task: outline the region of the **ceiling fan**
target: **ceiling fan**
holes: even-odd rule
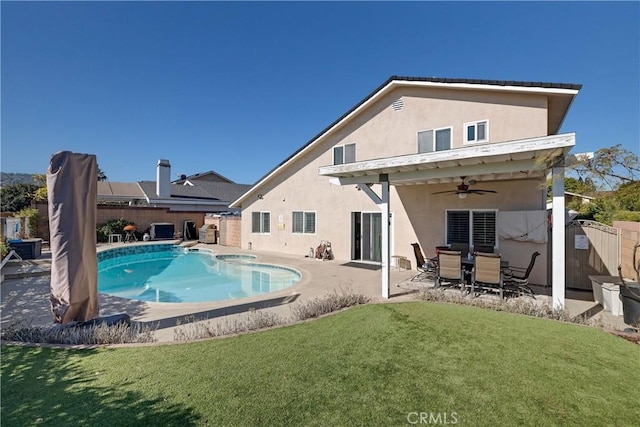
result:
[[[450,190],[431,193],[434,194],[457,194],[460,199],[465,199],[468,194],[476,194],[483,195],[487,193],[497,193],[493,190],[479,189],[470,189],[470,186],[475,184],[475,180],[469,180],[468,183],[465,183],[466,176],[460,176],[462,182],[458,185],[456,190]]]

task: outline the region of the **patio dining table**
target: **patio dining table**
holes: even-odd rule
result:
[[[465,269],[470,270],[474,267],[475,263],[475,256],[470,258],[464,257],[464,255],[461,259],[461,263],[462,265]],[[507,269],[509,266],[509,262],[506,260],[501,259],[500,262],[500,268],[503,269]]]
[[[461,263],[465,270],[470,270],[474,267],[475,263],[475,257],[468,258],[464,256],[461,256]],[[506,260],[501,259],[500,262],[500,268],[503,269],[508,269],[509,267],[509,262]],[[438,259],[437,255],[436,257],[431,258],[431,261],[437,263]]]

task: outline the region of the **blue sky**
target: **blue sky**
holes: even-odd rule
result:
[[[639,2],[470,2],[328,2],[314,3],[228,2],[1,2],[1,126],[1,169],[5,172],[45,173],[52,153],[63,150],[97,154],[98,163],[111,181],[153,180],[158,158],[170,159],[173,176],[213,170],[239,183],[253,183],[370,93],[392,75],[563,82],[584,84],[560,131],[577,133],[575,152],[592,151],[620,143],[627,149],[640,154],[640,24]]]

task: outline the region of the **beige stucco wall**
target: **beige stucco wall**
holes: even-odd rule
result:
[[[194,211],[171,211],[166,208],[121,206],[123,207],[98,206],[96,214],[96,226],[104,224],[111,220],[123,219],[135,223],[139,232],[144,232],[149,229],[152,223],[158,223],[165,222],[174,224],[174,230],[182,235],[184,220],[195,221],[197,230],[204,224],[204,212]],[[38,202],[33,204],[40,214],[40,219],[38,223],[38,235],[48,241],[50,237],[48,219],[48,206],[47,202]]]
[[[336,145],[356,142],[356,161],[417,153],[417,131],[453,126],[453,147],[463,146],[463,123],[488,119],[490,142],[501,142],[547,135],[546,98],[542,96],[474,91],[447,91],[440,89],[419,89],[401,88],[388,94],[351,121],[317,143],[314,149],[290,164],[258,189],[242,206],[242,247],[280,252],[304,256],[322,240],[330,240],[336,259],[346,261],[351,258],[351,212],[379,212],[378,208],[365,193],[352,186],[338,186],[330,184],[329,179],[318,174],[318,168],[333,164],[332,148]],[[498,195],[470,196],[465,200],[450,196],[431,196],[432,192],[455,188],[455,184],[405,187],[392,187],[390,204],[393,215],[393,229],[392,254],[406,256],[415,269],[415,260],[410,244],[417,241],[422,245],[427,256],[434,256],[433,248],[444,242],[445,208],[519,210],[536,210],[545,208],[542,185],[537,179],[518,183],[498,182],[478,183],[477,187],[498,190]],[[499,242],[500,249],[514,265],[527,265],[532,252],[538,250],[546,257],[546,246],[511,242]],[[316,211],[316,235],[291,233],[292,211]],[[251,216],[253,211],[267,211],[271,213],[271,232],[267,234],[251,233]],[[546,283],[545,262],[539,259],[532,280],[536,283]],[[394,111],[391,104],[399,96],[405,104],[401,111]],[[283,226],[278,228],[280,218]]]
[[[622,269],[622,273],[625,278],[638,279],[634,268],[634,263],[633,254],[635,245],[640,243],[640,222],[614,221],[612,226],[620,229],[621,252],[620,257],[620,264]],[[635,257],[640,257],[640,252],[638,252]]]

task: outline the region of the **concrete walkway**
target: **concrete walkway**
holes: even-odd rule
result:
[[[295,268],[303,275],[299,283],[284,290],[257,296],[220,302],[190,303],[162,303],[135,301],[99,293],[100,316],[126,312],[133,321],[155,328],[157,341],[172,341],[176,339],[176,326],[196,321],[215,322],[219,325],[245,318],[251,309],[265,309],[275,313],[282,318],[290,318],[292,304],[325,295],[329,293],[346,291],[365,295],[375,302],[396,302],[414,300],[420,287],[433,286],[431,282],[411,280],[418,274],[415,270],[391,269],[391,297],[387,300],[381,298],[381,272],[379,266],[338,260],[322,261],[306,257],[257,251],[249,251],[215,245],[197,244],[195,248],[207,248],[218,254],[251,254],[256,256],[256,262],[281,265]],[[28,320],[34,325],[51,325],[53,320],[49,304],[50,270],[50,254],[44,253],[39,260],[27,262],[10,261],[3,270],[4,280],[1,286],[1,322],[2,328],[17,320]],[[574,292],[568,291],[566,306],[571,315],[587,313],[599,319],[604,326],[622,330],[626,328],[620,316],[613,316],[593,302],[591,292]],[[549,288],[537,288],[535,303],[550,302]],[[100,245],[99,250],[121,246],[122,244]]]

